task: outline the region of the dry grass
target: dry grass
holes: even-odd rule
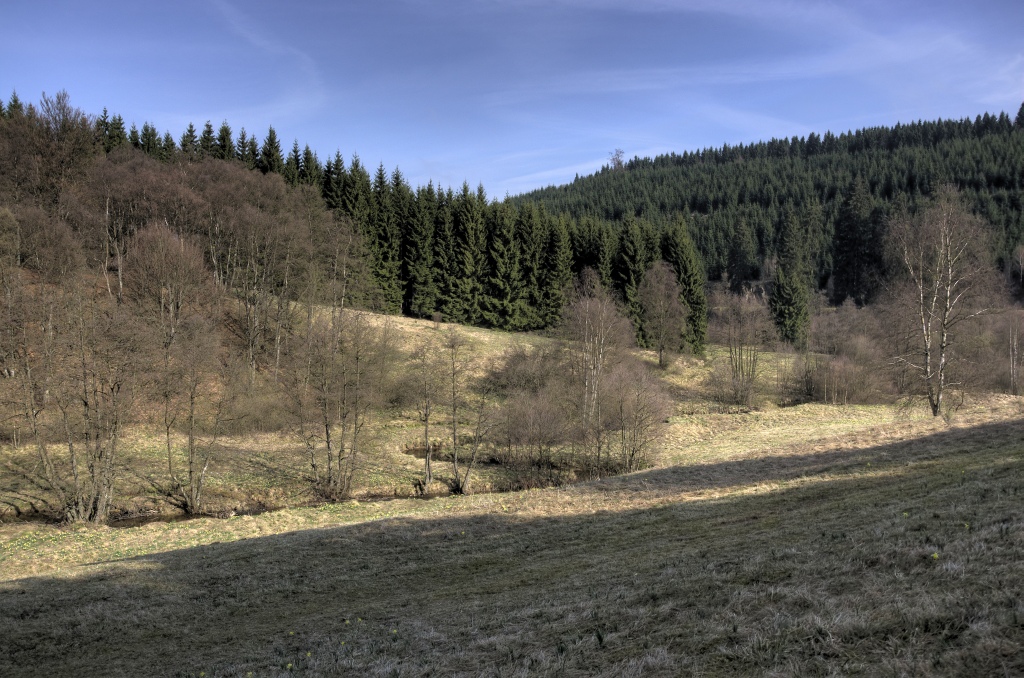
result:
[[[915,411],[898,413],[888,408],[807,406],[729,413],[709,405],[691,379],[703,366],[683,360],[667,378],[690,390],[673,417],[659,467],[644,472],[560,489],[420,500],[404,499],[289,508],[265,514],[114,529],[17,524],[0,525],[0,675],[206,676],[635,675],[1018,675],[1024,672],[1024,605],[1018,588],[1024,574],[1024,429],[1020,399],[993,397],[971,403],[951,425]],[[267,439],[248,451],[283,464]]]
[[[206,511],[212,515],[242,514],[307,504],[314,500],[308,479],[308,458],[297,437],[287,431],[223,437],[218,441],[204,491]],[[414,481],[422,477],[422,460],[403,453],[406,444],[419,444],[421,433],[415,412],[410,409],[386,420],[374,420],[368,447],[355,475],[355,498],[406,497],[415,494]],[[123,436],[116,483],[115,518],[161,517],[176,511],[152,484],[167,482],[167,462],[163,431],[156,427],[136,426]],[[15,507],[26,514],[45,509],[45,501],[54,499],[26,479],[8,471],[0,480],[0,522],[15,517]],[[469,351],[479,358],[476,370],[482,370],[488,357],[496,357],[516,343],[537,344],[548,340],[538,335],[521,335],[460,326],[456,328],[467,338]],[[410,354],[423,338],[446,331],[451,325],[418,319],[371,315],[374,322],[388,322],[394,330],[400,350]],[[6,446],[0,450],[0,463],[16,468],[32,469],[38,461],[32,445],[16,449]],[[506,484],[506,473],[499,468],[481,464],[473,483],[481,491]],[[443,492],[448,467],[443,463],[437,465],[438,484],[432,489]],[[184,468],[184,456],[176,460],[178,469]]]
[[[125,530],[8,526],[1,531],[0,675],[723,675],[934,674],[1011,675],[1023,672],[1024,606],[1017,588],[1024,571],[1021,499],[1024,495],[1024,431],[1017,401],[1002,399],[979,404],[952,427],[924,418],[895,418],[879,409],[857,410],[810,442],[797,439],[831,411],[812,406],[761,413],[759,454],[744,454],[748,432],[707,421],[716,442],[691,461],[624,477],[557,490],[289,509],[260,516],[153,525]]]

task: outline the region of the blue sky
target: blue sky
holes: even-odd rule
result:
[[[273,124],[285,146],[309,144],[324,161],[339,150],[347,162],[355,152],[370,169],[399,167],[411,184],[483,185],[493,198],[563,182],[597,170],[617,147],[631,157],[911,121],[1006,111],[1013,117],[1024,100],[1024,2],[823,2],[796,0],[380,0],[376,2],[266,2],[234,0],[82,3],[14,0],[0,9],[0,94],[5,100],[13,89],[27,102],[66,88],[74,104],[92,114],[106,108],[141,126],[146,121],[178,138],[188,123],[227,122],[262,138]]]

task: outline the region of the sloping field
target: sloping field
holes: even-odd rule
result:
[[[977,404],[951,424],[880,408],[797,407],[747,414],[697,414],[675,417],[661,468],[562,489],[438,499],[343,504],[116,530],[19,525],[0,526],[0,675],[254,675],[495,675],[1018,675],[1024,672],[1024,531],[1024,427],[1019,400],[1004,398]]]

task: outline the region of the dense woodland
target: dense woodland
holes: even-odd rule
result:
[[[970,209],[992,226],[994,253],[1001,269],[1014,267],[1015,250],[1024,240],[1024,104],[1013,120],[1005,113],[980,115],[974,120],[943,120],[865,129],[836,135],[830,133],[669,155],[624,161],[620,152],[600,172],[560,187],[551,187],[516,197],[516,204],[539,203],[552,213],[617,222],[632,218],[663,224],[685,215],[712,281],[727,276],[735,283],[767,277],[779,250],[789,212],[804,222],[818,287],[828,288],[834,304],[852,297],[861,305],[880,291],[882,257],[880,246],[887,221],[899,211],[914,211],[944,183],[958,187]]]
[[[308,450],[308,477],[319,498],[348,497],[375,418],[390,408],[414,409],[423,426],[424,474],[420,489],[432,484],[432,454],[445,445],[451,491],[468,492],[474,465],[485,451],[517,471],[520,486],[555,483],[643,467],[669,406],[653,374],[628,349],[636,344],[656,350],[662,368],[675,351],[704,356],[710,340],[721,347],[711,378],[723,402],[755,407],[764,394],[762,351],[781,346],[797,355],[773,394],[781,403],[810,399],[841,403],[918,394],[939,414],[950,405],[946,390],[978,383],[1017,393],[1020,367],[1017,318],[990,313],[1007,305],[1006,281],[1019,289],[1024,270],[1024,114],[911,125],[622,162],[568,185],[500,201],[488,199],[484,188],[411,187],[398,169],[368,171],[357,156],[324,161],[297,140],[286,154],[273,127],[261,139],[227,124],[190,126],[177,138],[146,123],[140,131],[117,115],[84,113],[63,92],[30,105],[13,95],[0,111],[0,278],[2,293],[3,434],[16,445],[36,446],[36,466],[16,469],[56,500],[50,512],[68,521],[104,521],[112,510],[115,460],[126,427],[141,420],[164,430],[168,471],[152,485],[186,513],[202,512],[204,479],[219,435],[270,427],[291,430]],[[359,309],[510,330],[547,330],[561,341],[550,351],[514,352],[487,366],[476,365],[456,329],[408,350],[396,346],[386,322]],[[955,277],[947,280],[918,264],[950,250],[910,251],[935,235],[944,243],[964,243]],[[943,291],[957,300],[941,308],[913,307],[916,298]],[[961,321],[978,321],[968,340],[951,341]],[[927,319],[924,337],[914,337],[917,317]],[[985,373],[967,366],[1000,364]]]

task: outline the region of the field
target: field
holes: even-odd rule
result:
[[[21,521],[0,525],[0,675],[51,676],[526,675],[1019,675],[1024,672],[1024,531],[1024,425],[1021,399],[997,396],[974,399],[951,422],[885,406],[829,407],[820,405],[728,412],[688,393],[703,366],[683,361],[666,376],[680,398],[657,467],[639,473],[555,489],[428,499],[398,498],[290,508],[254,515],[152,523],[130,528],[65,528]],[[382,487],[414,472],[415,460],[401,454]],[[286,442],[250,441],[256,449]]]

